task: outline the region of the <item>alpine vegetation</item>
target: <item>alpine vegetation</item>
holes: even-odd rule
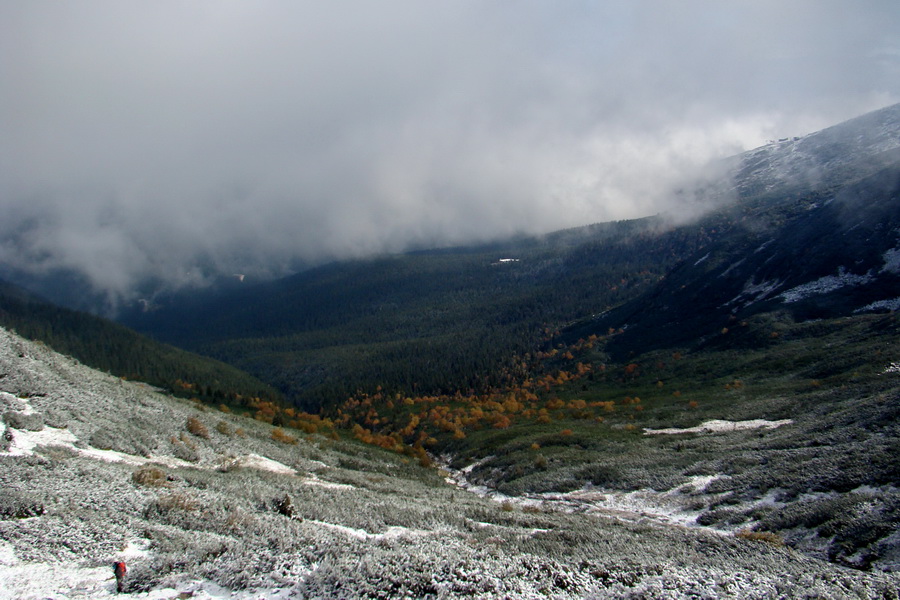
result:
[[[373,446],[315,435],[295,438],[295,443],[280,442],[269,424],[219,412],[99,372],[6,330],[0,330],[0,440],[0,596],[7,598],[108,598],[121,591],[136,598],[530,598],[725,598],[822,597],[895,598],[900,579],[894,574],[853,570],[797,553],[763,532],[730,532],[664,521],[636,511],[578,511],[554,502],[500,501],[453,483],[448,473]]]

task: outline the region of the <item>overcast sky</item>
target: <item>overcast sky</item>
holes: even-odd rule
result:
[[[710,159],[758,146],[768,139],[804,134],[900,100],[900,3],[895,0],[663,0],[581,1],[558,0],[200,1],[9,1],[0,4],[0,263],[38,271],[66,266],[83,272],[99,288],[127,298],[138,281],[152,275],[177,284],[199,279],[202,270],[280,273],[291,265],[421,245],[446,245],[685,209],[671,204],[669,189]]]

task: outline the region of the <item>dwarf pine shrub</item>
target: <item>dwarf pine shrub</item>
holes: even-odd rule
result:
[[[41,431],[44,427],[44,422],[42,416],[37,413],[26,414],[18,411],[10,411],[3,414],[3,419],[9,427],[21,430],[34,431]]]
[[[768,544],[779,547],[784,545],[784,539],[776,533],[765,531],[755,531],[744,529],[736,532],[734,535],[738,538],[751,541],[768,543]]]
[[[174,492],[158,497],[152,506],[152,509],[159,513],[163,514],[177,511],[182,512],[192,512],[197,511],[200,507],[200,502],[195,498],[183,492]]]
[[[274,440],[286,444],[295,445],[298,443],[298,439],[286,433],[281,427],[277,427],[271,431],[271,438]]]
[[[187,420],[186,426],[189,433],[198,437],[205,438],[209,438],[210,434],[208,429],[200,420],[195,417],[189,417]]]
[[[0,494],[0,519],[23,519],[42,515],[45,511],[44,505],[40,502],[15,492],[10,491]]]
[[[132,480],[135,484],[151,487],[157,487],[166,486],[170,483],[166,472],[160,468],[147,465],[139,468],[132,475]]]

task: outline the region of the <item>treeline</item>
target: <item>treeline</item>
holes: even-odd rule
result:
[[[8,283],[0,282],[0,325],[30,339],[43,342],[58,352],[71,356],[88,366],[124,378],[142,381],[168,390],[181,396],[193,397],[215,405],[239,403],[245,398],[255,398],[281,402],[283,397],[276,389],[230,365],[151,340],[119,324],[88,314],[54,306]]]

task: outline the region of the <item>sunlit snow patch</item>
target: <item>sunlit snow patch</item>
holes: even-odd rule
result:
[[[799,301],[811,296],[817,295],[826,294],[844,287],[862,285],[870,282],[872,278],[869,274],[859,275],[847,272],[844,267],[839,267],[837,275],[830,275],[795,287],[782,293],[778,297],[782,298],[785,303],[791,303]]]
[[[41,431],[11,430],[12,440],[9,449],[5,452],[0,453],[0,456],[25,456],[33,454],[34,448],[40,446],[62,446],[71,447],[77,441],[77,437],[67,429],[59,429],[45,426]],[[3,436],[8,432],[4,426],[4,431],[0,432]]]
[[[376,534],[370,533],[364,530],[326,522],[314,520],[306,520],[305,523],[310,524],[314,524],[335,531],[342,533],[350,537],[365,541],[370,540],[378,541],[386,539],[407,539],[420,536],[428,535],[434,532],[423,530],[416,530],[405,527],[397,526],[388,527],[385,532]]]
[[[900,249],[888,249],[883,255],[884,265],[881,271],[883,272],[900,273]]]
[[[644,428],[645,435],[678,434],[701,433],[713,433],[743,430],[762,429],[760,428],[773,429],[785,425],[793,424],[793,420],[787,419],[776,421],[772,421],[760,419],[740,421],[714,420],[707,421],[697,426],[689,428],[674,428],[656,429]]]
[[[894,298],[892,299],[886,299],[873,302],[863,307],[854,310],[855,314],[867,312],[882,311],[895,311],[900,310],[900,298]]]
[[[253,468],[281,474],[293,475],[297,472],[292,468],[277,461],[255,454],[250,454],[233,459],[227,463],[227,467],[232,468]]]

